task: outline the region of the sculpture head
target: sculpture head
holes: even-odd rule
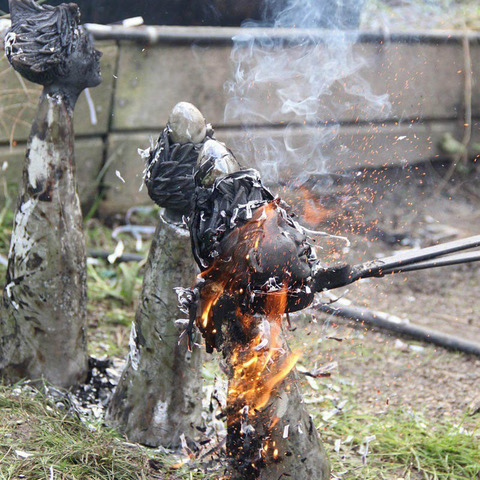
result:
[[[80,11],[77,5],[73,3],[64,4],[54,7],[47,5],[39,5],[33,0],[9,0],[12,26],[5,38],[5,50],[7,58],[15,69],[28,80],[46,86],[58,84],[79,92],[85,88],[97,86],[101,81],[99,61],[102,54],[94,48],[92,37],[84,28],[79,25],[80,17]]]
[[[193,174],[198,155],[203,143],[213,136],[213,130],[211,125],[207,125],[203,114],[192,104],[185,102],[179,102],[173,109],[170,115],[167,126],[161,134],[156,144],[146,150],[139,150],[140,154],[146,161],[147,166],[145,172],[144,180],[150,197],[158,205],[165,208],[170,213],[175,213],[181,215],[190,215],[195,188]]]
[[[197,183],[205,187],[212,187],[215,181],[232,173],[240,171],[241,167],[231,151],[222,143],[216,140],[210,139],[205,142],[199,154],[197,162],[197,171],[195,175]]]

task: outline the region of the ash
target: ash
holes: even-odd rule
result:
[[[71,407],[79,414],[80,418],[93,419],[101,419],[103,418],[111,396],[120,379],[120,373],[123,369],[125,364],[125,360],[119,359],[108,359],[102,360],[90,357],[88,376],[86,382],[76,388],[71,392],[66,394],[71,403]]]
[[[114,389],[118,383],[120,378],[120,373],[123,369],[126,361],[122,359],[110,359],[102,360],[90,357],[88,376],[86,382],[70,391],[64,391],[49,385],[45,385],[42,391],[50,401],[52,401],[57,409],[66,411],[74,415],[92,428],[94,428],[89,422],[103,420],[109,401]],[[27,390],[32,387],[24,385]]]

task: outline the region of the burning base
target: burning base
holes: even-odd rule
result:
[[[202,271],[198,284],[193,290],[184,290],[180,296],[181,308],[190,315],[190,337],[194,323],[205,337],[207,351],[220,350],[226,360],[229,382],[227,402],[227,454],[231,461],[231,478],[248,480],[286,477],[324,479],[329,478],[329,464],[312,420],[304,408],[295,369],[299,354],[289,350],[283,330],[283,314],[304,308],[313,300],[313,292],[310,287],[312,270],[316,257],[302,229],[287,212],[285,203],[273,196],[263,185],[258,172],[241,168],[230,151],[218,142],[208,141],[200,154],[196,175],[195,208],[189,224],[195,258]]]

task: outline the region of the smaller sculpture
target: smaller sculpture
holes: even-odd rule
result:
[[[94,49],[92,39],[88,32],[79,25],[80,11],[74,3],[62,4],[57,7],[36,4],[33,0],[9,0],[12,26],[5,39],[5,52],[12,66],[26,79],[44,86],[29,140],[11,240],[0,330],[0,375],[14,382],[25,377],[35,380],[43,379],[62,387],[74,386],[85,380],[88,370],[86,339],[86,258],[80,205],[76,190],[74,151],[73,110],[78,97],[84,88],[97,86],[101,81],[99,61],[101,53]]]
[[[166,209],[168,215],[180,216],[190,214],[193,207],[193,199],[195,188],[193,174],[200,149],[204,142],[213,136],[213,130],[211,125],[207,125],[205,119],[199,110],[193,105],[187,102],[180,102],[172,109],[167,126],[160,135],[156,144],[150,148],[140,152],[147,164],[144,177],[144,181],[151,199],[158,205]]]
[[[156,144],[140,153],[147,163],[144,178],[149,194],[155,203],[164,208],[161,219],[154,235],[144,275],[143,287],[135,320],[132,326],[129,358],[109,406],[106,419],[108,423],[133,441],[152,446],[176,447],[180,445],[180,436],[192,437],[197,433],[195,426],[200,425],[201,393],[201,351],[188,352],[183,341],[179,345],[177,327],[175,322],[178,318],[177,298],[174,289],[179,285],[193,283],[197,271],[191,253],[190,238],[181,217],[190,215],[195,188],[193,174],[198,156],[203,144],[213,136],[213,131],[199,110],[189,103],[181,102],[174,107],[166,127],[160,135]]]

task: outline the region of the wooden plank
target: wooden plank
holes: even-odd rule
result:
[[[390,42],[384,45],[369,43],[359,44],[354,47],[354,56],[359,59],[357,74],[367,83],[357,80],[337,81],[323,97],[317,115],[317,120],[347,122],[392,119],[456,119],[463,102],[463,57],[461,43],[447,43],[439,45],[417,43],[411,44]],[[160,129],[174,104],[183,100],[192,102],[200,108],[210,122],[217,126],[232,126],[242,124],[238,119],[224,123],[224,112],[228,94],[224,90],[224,83],[232,77],[231,49],[228,45],[215,45],[204,47],[186,45],[150,46],[121,42],[113,125],[114,130]],[[257,125],[287,122],[303,122],[303,118],[291,113],[284,113],[276,91],[280,85],[287,86],[293,81],[279,82],[274,75],[264,82],[257,80],[248,93],[255,105],[256,114],[248,114],[241,120]],[[390,96],[391,112],[367,104],[370,93]],[[275,54],[271,65],[282,60],[291,64],[300,53],[292,47]],[[319,45],[312,54],[321,69],[327,61],[324,50]],[[300,91],[311,87],[307,78],[298,75],[294,80],[299,86]],[[479,58],[480,48],[476,43],[472,48],[472,57]],[[364,90],[360,96],[351,93]]]
[[[75,143],[75,151],[77,170],[78,190],[83,210],[87,210],[94,202],[98,192],[98,185],[96,181],[99,172],[102,166],[104,145],[102,138],[91,138],[87,139],[77,139]],[[11,198],[16,202],[16,197],[18,189],[18,185],[21,181],[26,148],[26,144],[20,144],[12,148],[5,146],[0,146],[0,204],[5,201],[4,189],[3,187],[6,180]]]
[[[4,54],[0,59],[0,72],[2,84],[2,89],[0,93],[0,143],[6,143],[23,142],[27,140],[30,130],[32,121],[37,108],[41,87],[20,78],[9,64]],[[77,135],[94,134],[107,134],[110,120],[114,83],[114,77],[118,47],[111,42],[99,42],[98,47],[103,53],[101,65],[103,81],[100,86],[90,90],[91,95],[97,116],[97,125],[92,124],[85,93],[81,94],[75,110],[75,131]],[[3,52],[3,36],[0,42],[0,47]]]
[[[405,166],[444,156],[439,146],[442,136],[446,133],[451,133],[460,139],[459,124],[455,122],[430,122],[423,124],[414,123],[398,125],[394,123],[379,125],[355,125],[335,127],[279,129],[268,129],[258,130],[255,135],[243,134],[231,130],[219,131],[217,137],[226,143],[235,153],[241,162],[259,169],[266,180],[274,184],[280,179],[293,178],[304,173],[333,172],[354,169]],[[265,155],[264,152],[271,152],[273,148],[274,154]],[[302,156],[303,152],[312,154]],[[289,149],[284,148],[287,143]]]
[[[412,124],[398,125],[392,124],[372,126],[342,126],[332,140],[316,150],[315,155],[298,160],[293,148],[303,148],[309,142],[317,142],[325,137],[325,130],[306,127],[289,130],[291,152],[285,152],[284,128],[266,128],[258,129],[253,136],[236,129],[217,129],[216,138],[229,146],[244,165],[258,168],[266,182],[275,185],[278,181],[296,177],[301,174],[327,171],[331,172],[346,170],[390,166],[405,166],[444,156],[439,147],[440,140],[445,133],[449,132],[461,138],[458,122],[433,122],[426,124]],[[100,215],[107,215],[125,211],[133,205],[152,204],[145,189],[140,190],[142,183],[144,164],[136,150],[149,146],[149,137],[155,138],[159,132],[131,133],[113,134],[109,136],[108,149],[109,168],[104,178],[105,198],[100,207]],[[263,154],[268,145],[276,144],[278,154],[271,157],[272,161],[265,161]],[[474,142],[480,140],[480,129],[476,128]],[[125,183],[116,175],[117,170]]]

